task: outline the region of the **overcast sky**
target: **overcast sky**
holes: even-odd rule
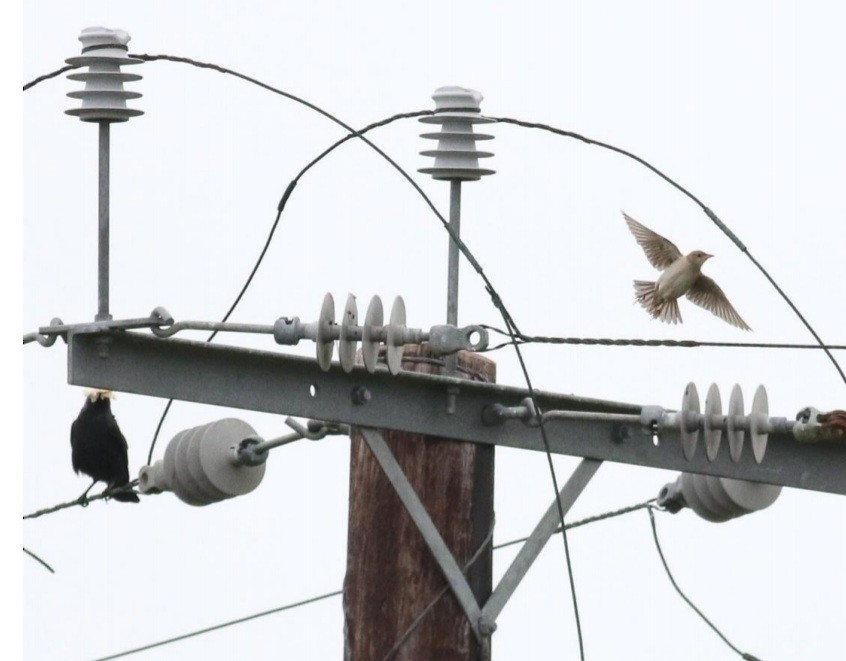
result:
[[[131,33],[130,52],[186,56],[227,66],[314,102],[357,127],[399,112],[432,108],[432,90],[453,83],[482,91],[484,113],[552,124],[630,149],[677,179],[720,215],[788,293],[826,341],[844,344],[846,204],[843,197],[846,97],[842,8],[831,2],[720,3],[550,2],[305,3],[200,1],[128,3],[47,0],[23,5],[23,82],[55,69],[80,51],[79,30],[101,24]],[[464,186],[462,233],[524,332],[543,335],[811,343],[813,339],[752,264],[691,201],[633,161],[567,139],[506,125],[490,125],[493,176]],[[345,572],[349,441],[339,436],[319,443],[301,442],[273,452],[263,484],[248,496],[203,508],[188,507],[171,494],[143,498],[139,505],[99,502],[23,523],[23,542],[57,569],[53,576],[27,557],[22,559],[24,657],[84,661],[338,589]],[[112,313],[118,318],[143,316],[162,304],[178,319],[216,320],[226,311],[253,265],[289,179],[344,131],[313,111],[229,76],[176,63],[158,62],[134,66],[143,116],[112,128]],[[447,235],[416,193],[368,147],[351,141],[307,174],[293,194],[267,258],[232,320],[267,324],[282,315],[314,320],[327,290],[340,302],[352,291],[363,309],[372,294],[405,297],[410,327],[444,322]],[[845,499],[787,488],[771,509],[724,524],[708,524],[689,512],[657,517],[665,552],[680,584],[737,646],[767,661],[846,658],[842,611]],[[67,322],[91,321],[96,310],[97,130],[63,113],[79,103],[64,95],[83,86],[61,76],[23,93],[22,325],[26,333],[58,316]],[[726,403],[732,384],[740,383],[749,402],[758,383],[768,386],[771,413],[792,418],[801,407],[846,408],[846,387],[822,352],[531,346],[524,350],[536,388],[676,408],[689,380],[703,393],[716,381]],[[588,660],[625,658],[711,660],[737,658],[676,596],[659,564],[644,511],[572,532],[570,542]],[[5,441],[22,448],[23,513],[77,497],[90,483],[70,469],[69,428],[83,402],[82,389],[66,385],[66,346],[60,342],[48,350],[32,343],[22,348],[22,435]],[[340,597],[141,654],[136,659],[330,659],[342,656],[343,620]],[[747,335],[683,300],[683,326],[663,326],[633,304],[632,280],[656,276],[622,221],[621,209],[675,242],[684,253],[698,248],[717,256],[705,266],[755,332]],[[495,658],[579,658],[562,545],[553,539],[504,610],[493,640]],[[501,449],[496,458],[496,542],[528,534],[553,497],[544,455]],[[643,501],[676,476],[668,472],[607,463],[576,504],[572,519]],[[433,146],[417,136],[426,128],[410,119],[376,131],[370,137],[404,166],[446,214],[449,186],[415,172],[432,162],[417,153]],[[128,440],[131,475],[143,465],[164,401],[121,393],[112,407]],[[240,416],[268,438],[284,431],[283,417],[176,402],[163,428],[157,455],[177,431],[230,415]],[[477,275],[463,265],[459,323],[501,323]],[[524,385],[513,352],[495,353],[499,383]],[[268,337],[229,336],[221,342],[281,351]],[[495,578],[514,557],[514,548],[495,553]],[[560,482],[575,465],[575,459],[555,457]]]

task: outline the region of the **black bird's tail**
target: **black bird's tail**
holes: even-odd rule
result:
[[[111,499],[121,502],[131,502],[136,503],[140,502],[138,495],[129,489],[124,490],[122,489],[128,485],[110,485],[109,489],[110,491],[115,490],[110,496]]]

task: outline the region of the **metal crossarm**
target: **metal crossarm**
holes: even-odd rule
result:
[[[277,353],[173,339],[164,340],[133,332],[70,333],[68,381],[72,384],[310,418],[374,428],[386,428],[479,443],[544,451],[538,428],[515,419],[493,426],[483,423],[483,413],[494,405],[516,408],[528,397],[525,389],[408,372],[392,375],[382,368],[372,374],[357,366],[347,375],[336,365],[324,373],[313,359]],[[678,430],[666,429],[653,438],[637,420],[644,407],[537,391],[537,401],[542,411],[582,411],[607,414],[630,414],[631,418],[597,415],[547,420],[546,425],[551,452],[651,467],[846,494],[846,445],[831,443],[800,443],[787,433],[771,432],[765,458],[759,465],[749,451],[734,461],[725,450],[710,461],[702,447],[687,459]],[[457,389],[454,414],[446,411],[445,402],[448,389]]]

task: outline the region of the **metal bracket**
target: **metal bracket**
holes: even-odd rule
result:
[[[483,644],[495,629],[496,619],[560,523],[558,506],[554,501],[550,506],[501,579],[484,606],[480,607],[458,563],[447,546],[384,439],[377,430],[360,428],[364,438],[388,479],[423,537],[461,606],[475,635]],[[563,487],[558,496],[562,511],[566,514],[602,464],[599,460],[583,459]]]

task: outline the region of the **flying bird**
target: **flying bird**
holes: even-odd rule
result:
[[[128,460],[128,445],[111,411],[110,402],[113,392],[105,390],[91,390],[86,392],[86,400],[81,411],[71,427],[72,466],[76,474],[82,472],[94,480],[79,500],[83,500],[96,482],[101,481],[107,484],[106,491],[124,486],[129,483]],[[139,502],[138,496],[130,491],[113,494],[112,499],[123,502]]]
[[[702,265],[714,255],[697,250],[684,256],[672,242],[644,226],[623,212],[626,223],[651,264],[662,272],[656,282],[634,280],[635,299],[653,317],[665,322],[674,324],[682,322],[677,299],[683,295],[695,304],[709,311],[726,322],[743,330],[752,330],[740,316],[728,300],[721,288],[710,278],[701,273]]]

